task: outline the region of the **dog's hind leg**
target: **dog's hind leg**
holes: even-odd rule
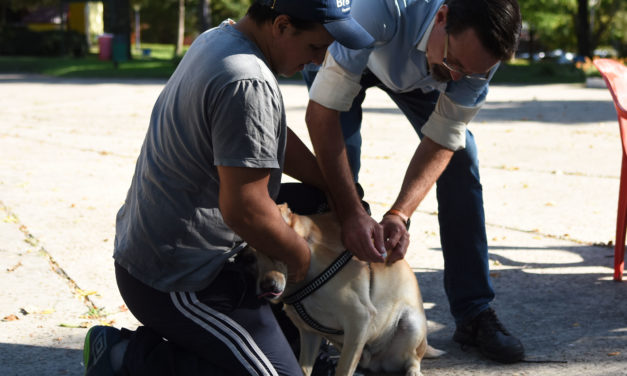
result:
[[[387,372],[397,372],[401,370],[406,370],[406,376],[417,376],[421,375],[421,360],[427,347],[426,337],[427,333],[426,323],[416,311],[412,308],[408,306],[402,314],[396,325],[395,330],[384,350],[376,356],[380,364],[381,369]]]
[[[322,337],[314,333],[303,330],[299,330],[300,336],[300,346],[299,363],[303,372],[304,376],[308,376],[311,374],[316,357],[320,348]]]

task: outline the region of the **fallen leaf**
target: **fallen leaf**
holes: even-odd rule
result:
[[[7,316],[2,319],[3,322],[13,321],[20,320],[18,319],[20,318],[15,315],[12,314]]]
[[[82,297],[92,295],[98,294],[97,291],[93,290],[87,290],[77,289],[76,292],[76,294]]]
[[[2,220],[4,221],[2,222],[9,223],[18,223],[18,218],[12,214],[10,214]]]
[[[89,323],[87,322],[82,322],[78,324],[74,324],[60,323],[59,325],[60,327],[71,328],[85,328],[89,327]]]
[[[610,356],[615,356],[620,355],[620,352],[618,351],[614,352],[611,352],[606,355]]]
[[[39,241],[30,234],[28,234],[24,240],[24,242],[25,242],[32,246],[37,246],[39,242],[37,242]]]
[[[21,264],[23,263],[19,262],[17,264],[10,268],[7,268],[6,271],[8,272],[12,272],[14,271],[21,266],[23,265]]]

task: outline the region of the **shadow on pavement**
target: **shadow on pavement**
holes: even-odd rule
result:
[[[84,369],[82,363],[82,350],[38,346],[0,343],[0,373],[4,376],[41,375],[51,376],[62,375],[83,375]]]
[[[613,249],[606,247],[584,246],[549,247],[545,248],[519,246],[513,247],[498,247],[490,247],[490,266],[499,265],[490,272],[496,297],[492,304],[506,328],[522,341],[526,350],[526,361],[542,374],[536,367],[554,367],[583,362],[599,362],[619,368],[627,364],[627,283],[613,282],[611,273]],[[432,323],[429,336],[430,344],[448,352],[443,358],[425,362],[425,369],[434,368],[448,371],[462,365],[491,368],[496,364],[480,359],[476,349],[461,349],[451,338],[456,327],[448,310],[448,303],[444,292],[442,271],[417,272],[428,319]],[[520,371],[520,365],[513,369]]]

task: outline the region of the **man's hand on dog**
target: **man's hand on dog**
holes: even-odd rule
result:
[[[378,223],[364,211],[363,213],[358,213],[345,219],[342,224],[342,240],[346,248],[356,257],[360,260],[368,262],[384,262],[386,253],[385,248],[383,227]]]
[[[407,230],[406,225],[400,217],[392,215],[384,216],[381,222],[383,229],[386,250],[388,251],[386,262],[388,265],[404,258],[409,244],[409,233]]]

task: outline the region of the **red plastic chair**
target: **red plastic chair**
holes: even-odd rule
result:
[[[620,180],[617,221],[614,263],[614,281],[621,281],[624,269],[625,241],[627,225],[627,120],[627,67],[621,63],[610,59],[595,59],[593,63],[602,75],[612,96],[618,116],[618,119],[622,144],[622,162]]]

